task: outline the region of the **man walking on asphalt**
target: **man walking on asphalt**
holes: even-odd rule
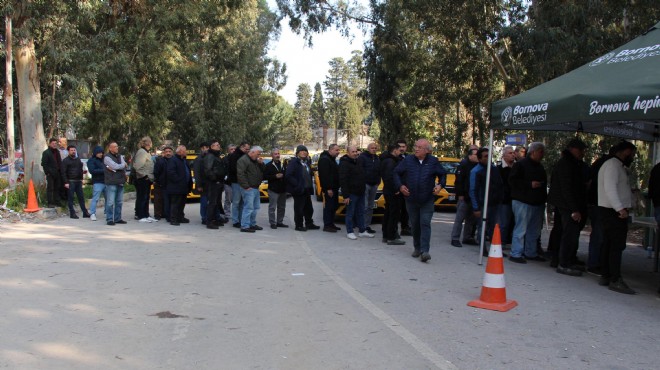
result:
[[[84,218],[89,218],[90,216],[85,206],[84,196],[82,187],[83,175],[83,163],[77,155],[75,146],[69,145],[67,148],[68,152],[68,156],[62,160],[62,177],[64,182],[64,186],[68,191],[68,206],[71,219],[79,219],[74,209],[74,195],[76,195]]]
[[[171,158],[167,163],[167,178],[166,193],[169,197],[170,205],[170,224],[174,226],[178,226],[182,223],[190,223],[189,219],[185,218],[184,210],[188,193],[192,190],[192,181],[191,172],[186,159],[186,147],[181,145],[176,148],[176,155]]]
[[[334,224],[334,220],[336,211],[338,207],[339,185],[339,178],[338,165],[336,159],[340,150],[338,144],[331,144],[326,151],[322,152],[319,158],[317,167],[324,201],[323,206],[323,222],[324,224],[323,231],[328,232],[336,232],[342,229]]]
[[[555,236],[555,245],[552,249],[551,265],[556,265],[556,273],[572,276],[582,276],[582,271],[574,266],[576,253],[578,249],[580,232],[586,223],[587,215],[587,199],[585,173],[585,165],[583,160],[587,145],[579,139],[573,139],[568,144],[561,157],[555,165],[553,169],[547,203],[555,206],[555,223],[553,229]]]
[[[370,143],[365,151],[360,154],[357,160],[358,164],[363,170],[365,173],[365,191],[364,212],[365,224],[367,232],[371,234],[375,234],[375,232],[370,226],[373,216],[374,203],[378,188],[381,182],[380,167],[380,160],[377,151],[378,147],[376,143]]]
[[[547,174],[541,162],[545,153],[545,144],[538,142],[534,142],[529,145],[528,156],[516,162],[513,167],[508,180],[511,187],[512,207],[514,214],[515,223],[512,242],[510,261],[518,263],[527,263],[527,260],[546,261],[543,257],[537,254],[537,240],[540,234],[542,225],[542,217],[546,200]]]
[[[603,228],[604,240],[600,254],[601,261],[600,265],[602,274],[599,284],[603,286],[608,286],[611,291],[627,294],[635,294],[634,290],[628,287],[621,276],[621,264],[623,251],[626,247],[629,211],[632,206],[632,194],[626,169],[632,164],[637,149],[631,142],[623,141],[615,146],[614,156],[605,162],[600,169],[598,176],[598,204]]]
[[[299,231],[316,230],[321,228],[313,223],[313,208],[311,198],[313,191],[313,181],[312,172],[308,162],[308,149],[303,145],[299,145],[296,149],[295,158],[290,161],[286,169],[285,177],[287,184],[287,191],[294,197],[294,214],[295,230]]]
[[[256,218],[260,205],[259,187],[263,179],[263,161],[260,155],[263,150],[260,146],[253,146],[246,155],[240,157],[237,162],[237,181],[240,186],[241,196],[244,203],[241,221],[241,232],[253,232],[264,229],[256,224]]]
[[[284,224],[283,222],[285,214],[287,194],[286,191],[286,182],[284,178],[286,169],[280,159],[281,157],[279,148],[274,148],[271,153],[272,158],[271,162],[265,165],[264,176],[268,183],[268,188],[269,204],[268,211],[269,221],[271,229],[284,228],[288,228],[288,225]]]
[[[228,175],[227,180],[231,185],[232,189],[231,191],[232,195],[231,218],[232,216],[233,227],[237,228],[241,228],[242,213],[244,206],[244,202],[242,198],[241,186],[239,185],[237,177],[237,163],[240,158],[248,153],[250,146],[247,142],[242,142],[227,159],[227,163]]]
[[[404,196],[411,224],[414,243],[413,257],[419,257],[423,263],[431,259],[430,253],[431,221],[434,210],[434,196],[445,186],[446,172],[437,159],[431,154],[432,150],[430,142],[425,139],[420,139],[414,145],[414,155],[408,156],[395,168],[393,177],[395,184]]]
[[[477,153],[478,147],[475,145],[469,145],[466,157],[460,162],[455,175],[455,190],[457,198],[457,205],[454,223],[451,234],[451,245],[455,247],[462,247],[461,239],[461,231],[463,231],[463,244],[479,245],[473,237],[476,221],[473,214],[472,206],[469,195],[469,182],[470,172],[478,162]]]
[[[127,222],[122,219],[122,213],[124,186],[126,179],[126,174],[127,164],[123,155],[119,155],[119,147],[117,143],[113,141],[108,146],[108,152],[104,157],[105,172],[104,177],[106,196],[105,212],[107,225],[126,224]]]
[[[62,200],[60,193],[60,189],[63,185],[61,166],[62,160],[58,146],[58,142],[56,138],[51,138],[48,143],[48,147],[42,154],[41,165],[46,176],[47,186],[46,190],[47,202],[49,208],[58,207]]]
[[[342,193],[346,207],[345,223],[346,225],[347,237],[352,240],[358,239],[354,232],[354,222],[356,223],[359,231],[358,237],[365,237],[374,238],[374,234],[367,232],[365,224],[364,209],[366,182],[366,174],[363,168],[359,165],[357,160],[359,153],[356,146],[349,146],[347,149],[347,154],[341,158],[339,166],[339,179]]]
[[[204,183],[204,191],[206,194],[207,205],[205,217],[206,227],[210,229],[217,229],[224,224],[223,220],[219,218],[220,213],[218,208],[221,208],[222,193],[224,189],[225,167],[220,156],[221,147],[219,141],[213,140],[209,143],[209,148],[203,158],[203,162],[200,166],[201,170],[203,167]]]
[[[395,184],[393,176],[394,170],[398,164],[403,159],[399,156],[401,148],[396,144],[388,145],[387,151],[383,152],[380,157],[380,172],[382,176],[383,184],[383,195],[385,198],[385,210],[382,222],[383,241],[389,245],[404,245],[405,241],[401,240],[400,236],[397,231],[398,224],[401,217],[401,212],[404,205],[404,201],[403,196]]]

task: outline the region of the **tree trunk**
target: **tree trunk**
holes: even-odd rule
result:
[[[43,122],[41,107],[40,85],[33,39],[21,39],[15,50],[15,61],[18,93],[19,97],[19,107],[25,171],[25,181],[32,179],[37,186],[45,184],[43,171],[40,164],[42,152],[46,147],[46,139],[44,135]]]
[[[7,146],[7,151],[9,160],[8,173],[9,184],[10,188],[14,188],[16,184],[15,157],[14,109],[13,98],[12,69],[12,21],[11,16],[7,15],[5,17],[5,33],[6,66],[6,82],[4,91],[6,104]]]

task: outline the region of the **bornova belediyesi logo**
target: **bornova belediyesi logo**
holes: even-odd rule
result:
[[[611,52],[596,59],[588,65],[592,67],[604,64],[608,64],[625,62],[643,59],[649,57],[660,56],[660,44],[653,45],[642,47],[635,49],[625,49],[618,52]]]
[[[546,121],[549,104],[545,103],[535,104],[523,106],[518,105],[514,107],[508,106],[504,109],[501,115],[501,119],[503,126],[516,125],[534,125]]]

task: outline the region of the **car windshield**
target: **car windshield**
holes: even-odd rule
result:
[[[458,162],[441,162],[441,164],[445,170],[448,174],[455,174],[457,170],[457,168],[459,164]]]

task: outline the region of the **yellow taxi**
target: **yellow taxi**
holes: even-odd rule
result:
[[[449,157],[439,157],[438,159],[441,164],[447,173],[445,189],[444,187],[436,196],[434,203],[435,209],[456,209],[457,199],[454,186],[455,180],[455,176],[460,159]]]
[[[264,179],[260,185],[259,188],[260,201],[263,202],[268,202],[269,198],[268,193],[268,181]],[[266,165],[272,161],[272,157],[262,157],[263,161],[263,164]]]

